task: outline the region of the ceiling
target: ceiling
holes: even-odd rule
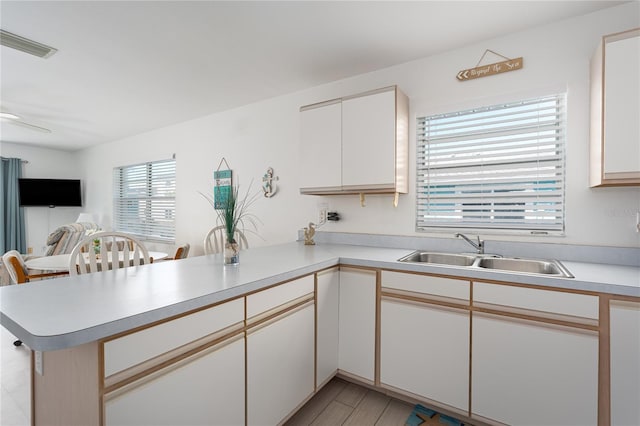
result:
[[[0,52],[0,110],[20,116],[25,122],[50,129],[52,133],[44,133],[16,125],[8,120],[0,120],[0,141],[68,150],[77,150],[277,96],[424,57],[490,38],[624,3],[608,1],[421,1],[357,2],[267,1],[248,2],[186,1],[0,1],[0,25],[2,29],[56,48],[58,52],[46,60],[2,46]]]

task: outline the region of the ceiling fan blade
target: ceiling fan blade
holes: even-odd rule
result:
[[[33,130],[45,133],[50,133],[53,132],[49,129],[39,126],[21,121],[12,119],[3,119],[3,121],[8,123],[27,128]]]

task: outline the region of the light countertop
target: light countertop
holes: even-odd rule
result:
[[[337,264],[450,275],[472,279],[523,283],[562,289],[568,289],[640,297],[640,268],[575,262],[562,262],[576,278],[572,279],[502,272],[473,268],[402,263],[396,260],[408,254],[413,250],[332,244],[305,246],[300,242],[250,249],[241,252],[240,266],[223,266],[221,255],[202,256],[176,261],[168,261],[113,271],[47,280],[16,286],[0,287],[0,323],[32,349],[45,351],[77,346],[239,296]]]

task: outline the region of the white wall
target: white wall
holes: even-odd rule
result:
[[[270,199],[260,197],[253,210],[263,223],[258,232],[261,238],[250,236],[250,246],[267,245],[294,240],[297,230],[316,217],[316,204],[325,203],[342,215],[342,221],[325,225],[324,230],[347,232],[409,235],[446,235],[415,232],[415,157],[411,157],[410,193],[400,197],[400,206],[394,209],[391,196],[368,196],[366,208],[360,208],[358,196],[315,197],[298,195],[298,176],[305,171],[298,168],[299,106],[389,85],[396,84],[410,97],[411,105],[410,154],[415,152],[415,116],[454,110],[565,90],[568,94],[566,233],[565,237],[543,237],[492,235],[482,234],[485,238],[631,247],[640,246],[640,237],[634,232],[635,213],[640,207],[640,188],[612,188],[590,189],[588,185],[589,143],[589,61],[602,35],[640,26],[640,4],[634,2],[599,12],[499,38],[382,70],[201,118],[81,151],[82,173],[86,188],[86,209],[109,215],[111,211],[111,173],[112,167],[171,157],[175,152],[177,160],[177,243],[190,242],[194,253],[202,253],[202,239],[208,229],[215,224],[215,213],[197,191],[211,191],[213,173],[222,157],[226,158],[244,188],[254,179],[253,190],[259,190],[262,176],[270,166],[280,178],[278,195]],[[524,57],[524,68],[518,71],[459,83],[454,77],[459,70],[473,67],[487,48],[511,57]]]
[[[1,142],[0,147],[1,156],[20,158],[29,162],[23,164],[22,176],[28,178],[54,178],[83,179],[76,160],[77,154],[66,151],[39,148],[34,146]],[[46,241],[48,234],[61,225],[75,221],[81,211],[85,211],[80,207],[58,207],[54,208],[42,207],[24,207],[27,247],[32,248],[34,254],[41,255],[46,247]]]

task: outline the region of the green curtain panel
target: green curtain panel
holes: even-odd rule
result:
[[[27,253],[24,214],[23,209],[19,204],[18,180],[21,176],[22,166],[22,161],[18,158],[7,158],[1,157],[0,189],[2,197],[2,207],[0,210],[0,222],[2,225],[0,243],[0,253],[15,249],[22,253]]]

